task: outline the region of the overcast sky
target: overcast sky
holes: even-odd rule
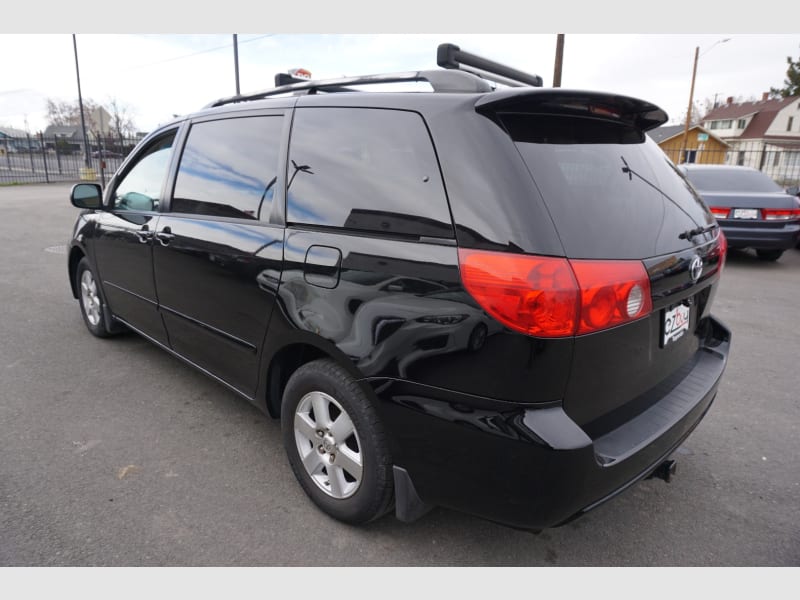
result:
[[[721,102],[729,96],[748,98],[782,85],[787,67],[786,56],[800,56],[800,34],[760,34],[722,33],[714,34],[566,34],[562,87],[601,90],[636,96],[660,105],[676,123],[686,111],[695,46],[702,48],[694,96],[699,103],[716,95]],[[232,34],[173,35],[77,34],[77,43],[83,96],[103,103],[114,97],[129,106],[139,130],[148,131],[175,115],[195,111],[212,100],[235,93]],[[552,85],[556,34],[303,34],[239,34],[240,81],[243,93],[272,87],[274,74],[297,66],[309,69],[315,78],[434,68],[437,44],[450,41],[467,50],[542,76],[546,86]],[[6,34],[0,35],[0,125],[13,126],[33,133],[46,128],[45,99],[71,100],[78,98],[71,34]],[[715,44],[726,37],[731,41]]]

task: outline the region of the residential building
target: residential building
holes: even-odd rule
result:
[[[17,152],[22,152],[29,151],[31,148],[35,150],[40,148],[36,139],[31,137],[29,142],[28,134],[22,130],[14,128],[2,126],[0,129],[0,156]]]
[[[698,125],[693,126],[689,128],[687,139],[684,148],[684,125],[676,125],[674,126],[662,126],[648,132],[648,134],[674,163],[683,162],[709,164],[724,164],[729,147],[726,142],[713,133]],[[679,160],[680,156],[683,149],[683,159]]]
[[[764,93],[761,100],[735,104],[732,97],[724,104],[713,109],[703,118],[702,126],[730,145],[726,163],[753,167],[766,173],[781,185],[797,184],[800,179],[800,96],[769,99],[769,93]]]

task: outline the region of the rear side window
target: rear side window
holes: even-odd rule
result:
[[[287,176],[288,182],[287,221],[291,222],[401,235],[453,237],[452,224],[439,168],[428,131],[420,115],[412,112],[393,110],[337,108],[298,108],[293,125]]]
[[[171,212],[250,219],[267,219],[270,213],[277,172],[282,116],[257,116],[193,123],[182,155],[171,206]]]

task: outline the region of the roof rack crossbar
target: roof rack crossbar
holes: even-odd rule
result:
[[[466,71],[497,82],[516,87],[525,85],[536,87],[543,87],[543,81],[540,76],[524,72],[480,56],[462,50],[457,45],[447,43],[438,45],[437,52],[437,64],[446,69]]]
[[[234,96],[220,99],[208,104],[204,108],[218,107],[227,104],[261,99],[276,95],[293,92],[300,92],[313,93],[317,90],[332,91],[358,91],[346,86],[419,81],[428,81],[435,92],[463,93],[486,92],[493,90],[487,82],[472,74],[459,71],[425,70],[420,71],[359,76],[325,80],[306,80],[298,78],[291,78],[297,83],[288,83],[271,89],[244,95]],[[276,84],[285,83],[288,79],[279,75],[276,78]]]

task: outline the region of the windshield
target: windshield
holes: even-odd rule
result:
[[[740,192],[762,192],[766,193],[783,191],[781,187],[776,184],[764,173],[747,169],[687,169],[687,177],[697,190],[701,191]]]

